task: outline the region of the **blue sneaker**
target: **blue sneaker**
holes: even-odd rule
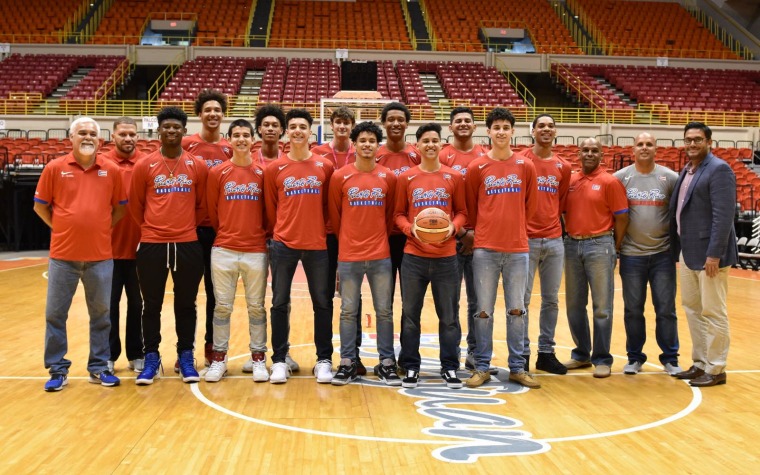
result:
[[[52,374],[50,380],[45,383],[44,390],[47,392],[54,392],[62,390],[64,386],[68,385],[67,376],[63,374]]]
[[[161,368],[161,359],[158,352],[150,352],[145,355],[143,369],[136,379],[136,385],[149,385],[153,383],[155,378],[159,378],[159,371]]]
[[[193,352],[192,350],[184,350],[179,353],[178,357],[180,372],[183,382],[190,383],[200,381],[200,377],[195,368],[195,362]]]
[[[109,371],[107,370],[100,373],[90,373],[89,382],[95,384],[99,384],[103,386],[110,387],[116,386],[120,385],[120,379],[114,375]]]

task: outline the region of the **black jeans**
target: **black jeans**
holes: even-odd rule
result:
[[[216,233],[213,227],[200,226],[196,228],[198,240],[203,250],[203,278],[206,295],[206,307],[205,330],[204,340],[206,344],[213,344],[213,316],[215,305],[215,297],[210,265],[211,251],[216,235]]]
[[[143,359],[143,350],[141,316],[143,303],[138,280],[136,265],[136,260],[130,259],[113,259],[113,275],[111,291],[110,310],[111,329],[109,338],[111,361],[117,361],[121,354],[121,342],[119,334],[120,304],[123,289],[126,294],[127,300],[125,346],[127,360]]]
[[[174,301],[175,329],[177,336],[177,351],[193,350],[197,318],[196,301],[200,281],[203,275],[203,259],[202,248],[198,241],[181,243],[141,243],[137,252],[137,271],[144,302],[142,318],[144,353],[158,352],[161,336],[161,312],[166,286],[167,277],[170,272],[174,283]]]

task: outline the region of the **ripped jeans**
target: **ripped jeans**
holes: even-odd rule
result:
[[[493,337],[494,315],[499,280],[501,276],[506,309],[507,329],[508,365],[511,373],[524,372],[524,336],[526,328],[526,314],[524,304],[524,295],[527,284],[529,253],[508,253],[479,248],[474,250],[473,261],[473,271],[479,311],[473,318],[476,342],[474,355],[476,369],[480,371],[488,371],[493,351]],[[519,315],[514,315],[511,311],[519,311]]]

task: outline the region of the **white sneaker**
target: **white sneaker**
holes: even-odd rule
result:
[[[114,372],[114,361],[108,360],[107,363],[107,368],[109,372],[113,374]]]
[[[290,375],[290,369],[286,363],[282,362],[277,362],[272,364],[271,369],[271,375],[269,379],[270,383],[277,384],[286,383],[289,375]]]
[[[641,369],[642,365],[642,363],[637,361],[629,361],[629,363],[624,366],[623,371],[624,374],[633,375],[638,374]]]
[[[141,373],[143,371],[144,367],[144,359],[140,358],[139,359],[131,360],[129,361],[128,366],[132,370],[137,373]]]
[[[245,373],[251,373],[254,371],[253,366],[253,362],[252,358],[249,358],[244,364],[242,368],[242,372]]]
[[[679,373],[684,371],[683,370],[678,363],[674,365],[670,363],[666,363],[663,367],[664,371],[670,375],[670,376],[674,376]]]
[[[206,372],[205,377],[205,381],[210,382],[217,382],[221,380],[227,373],[227,360],[226,355],[224,361],[212,361],[210,366]]]
[[[263,360],[255,362],[251,360],[251,371],[253,374],[253,381],[258,382],[265,382],[269,380],[269,373],[266,367],[266,362]]]
[[[313,372],[315,376],[318,383],[331,383],[333,377],[332,368],[332,364],[330,360],[319,360],[315,366]]]
[[[285,359],[285,361],[292,373],[293,372],[297,372],[301,369],[299,365],[296,361],[292,359],[289,353],[287,353]]]

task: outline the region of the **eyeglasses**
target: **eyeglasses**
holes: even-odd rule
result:
[[[700,145],[704,143],[706,141],[705,138],[699,137],[695,138],[687,138],[683,139],[685,145],[695,144],[696,145]]]

